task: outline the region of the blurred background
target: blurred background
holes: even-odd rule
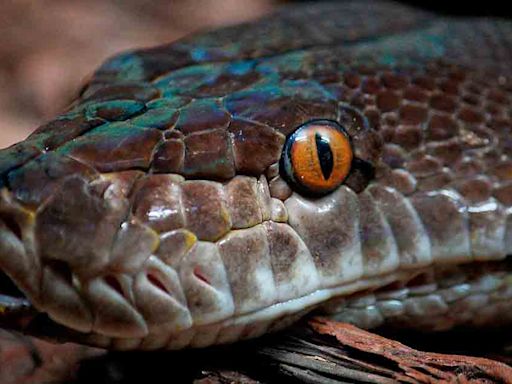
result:
[[[56,115],[66,106],[89,75],[108,57],[120,51],[136,47],[149,46],[172,41],[196,30],[241,22],[258,17],[271,11],[277,0],[0,0],[0,149],[21,140],[44,121]]]
[[[0,0],[0,149],[24,138],[41,123],[59,113],[71,100],[74,94],[97,66],[109,56],[126,49],[168,42],[179,38],[196,30],[237,23],[256,18],[269,12],[275,7],[290,1],[278,0]],[[408,2],[435,10],[458,14],[492,15],[507,15],[511,12],[505,2],[487,0],[485,4],[478,2],[457,2],[413,0]]]

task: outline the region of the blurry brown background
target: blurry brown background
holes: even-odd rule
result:
[[[59,113],[69,102],[87,76],[108,57],[122,50],[172,41],[194,30],[235,23],[255,18],[271,11],[277,0],[0,0],[0,149],[24,138],[41,123]]]

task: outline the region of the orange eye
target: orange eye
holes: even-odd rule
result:
[[[286,179],[296,186],[302,193],[320,195],[325,194],[333,190],[341,184],[349,174],[352,162],[353,154],[349,138],[342,127],[333,121],[325,120],[313,120],[301,126],[287,138],[281,160],[281,168]]]

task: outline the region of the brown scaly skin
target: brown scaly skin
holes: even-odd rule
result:
[[[381,301],[344,309],[335,304],[335,311],[365,328],[389,322],[444,330],[458,324],[491,325],[511,321],[510,265],[505,259],[512,249],[511,77],[510,71],[512,24],[497,20],[451,20],[386,3],[353,2],[288,8],[258,22],[197,35],[172,44],[120,55],[103,64],[67,112],[35,131],[27,140],[0,152],[0,263],[6,287],[10,279],[24,294],[20,300],[11,286],[3,290],[3,324],[39,335],[69,339],[112,348],[133,349],[199,347],[253,337],[278,329],[332,298],[370,292]],[[347,132],[355,156],[350,175],[338,189],[322,197],[309,198],[289,184],[279,163],[286,137],[302,124],[315,119],[336,120]],[[389,315],[389,299],[402,308],[397,315]],[[401,299],[389,294],[398,290],[407,291]],[[465,283],[467,299],[456,288]]]

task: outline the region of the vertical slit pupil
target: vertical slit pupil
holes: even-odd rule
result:
[[[325,180],[328,180],[332,173],[334,164],[333,161],[333,154],[329,144],[328,140],[318,133],[316,133],[315,138],[317,153],[319,160],[320,166]]]

